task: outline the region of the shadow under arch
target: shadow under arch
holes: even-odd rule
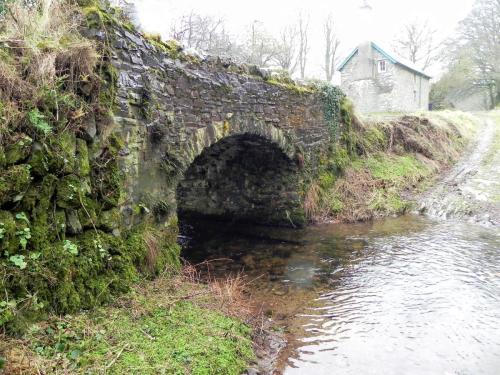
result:
[[[271,126],[258,124],[245,127],[231,128],[228,122],[223,122],[219,128],[215,126],[199,130],[186,145],[185,153],[189,155],[184,160],[192,160],[182,174],[176,187],[177,214],[181,225],[207,218],[225,221],[272,225],[301,226],[306,224],[300,190],[300,172],[296,154],[296,149],[281,130]]]

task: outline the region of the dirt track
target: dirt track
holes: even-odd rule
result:
[[[433,217],[446,219],[457,218],[487,225],[500,226],[500,151],[499,147],[500,129],[500,123],[488,115],[481,115],[484,119],[484,126],[478,131],[476,140],[465,155],[450,172],[446,174],[436,186],[421,196],[419,211]]]

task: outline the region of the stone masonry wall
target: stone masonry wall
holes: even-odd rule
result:
[[[266,82],[261,71],[251,67],[238,66],[218,58],[208,58],[202,61],[195,58],[176,59],[139,34],[122,29],[114,29],[113,63],[118,73],[118,105],[114,112],[115,125],[113,131],[120,133],[125,141],[125,147],[121,152],[121,164],[126,177],[125,182],[127,194],[122,210],[131,225],[134,208],[138,204],[148,210],[154,210],[161,216],[170,217],[177,210],[176,188],[190,164],[206,149],[229,136],[252,134],[273,144],[276,152],[280,152],[298,166],[314,166],[318,157],[328,146],[330,138],[324,118],[323,105],[319,92],[307,92]],[[97,33],[96,38],[105,38]]]

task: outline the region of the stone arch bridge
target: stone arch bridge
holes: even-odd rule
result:
[[[170,217],[177,212],[182,216],[212,216],[230,220],[242,220],[268,224],[301,225],[305,222],[303,203],[303,188],[305,175],[314,171],[320,154],[328,148],[330,137],[325,121],[323,101],[319,92],[271,81],[257,68],[236,65],[218,58],[199,59],[185,55],[174,58],[155,43],[136,33],[123,30],[114,30],[117,35],[113,43],[112,63],[116,70],[118,106],[114,111],[114,132],[120,133],[125,142],[120,164],[125,174],[126,199],[122,208],[125,214],[138,205],[163,217]]]

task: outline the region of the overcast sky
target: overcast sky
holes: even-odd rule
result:
[[[324,78],[321,68],[323,60],[323,50],[322,23],[326,15],[332,13],[336,22],[338,34],[341,40],[341,57],[347,54],[362,40],[373,40],[390,47],[392,41],[404,24],[413,19],[427,20],[432,27],[437,30],[436,38],[443,39],[452,34],[458,22],[466,16],[471,9],[474,0],[366,0],[371,7],[372,11],[360,10],[363,0],[249,0],[245,1],[231,0],[133,0],[136,4],[139,18],[144,31],[160,33],[164,38],[168,38],[172,20],[191,11],[224,18],[230,33],[236,36],[243,33],[248,26],[256,20],[262,22],[271,34],[278,36],[281,29],[295,20],[300,12],[310,16],[310,41],[311,49],[307,72],[309,77]],[[436,67],[428,71],[433,75],[438,75],[440,68]]]

